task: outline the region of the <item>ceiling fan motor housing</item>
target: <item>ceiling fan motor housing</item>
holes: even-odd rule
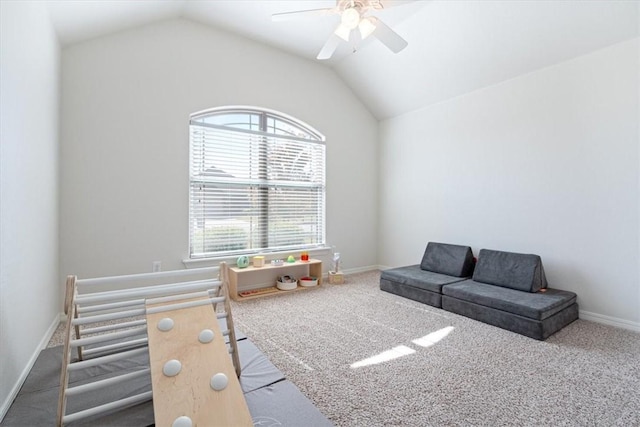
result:
[[[355,9],[362,13],[369,9],[380,10],[384,8],[383,4],[378,0],[338,0],[336,7],[340,13],[341,13],[348,9]]]

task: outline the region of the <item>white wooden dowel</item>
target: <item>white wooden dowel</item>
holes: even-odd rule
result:
[[[83,325],[100,322],[120,319],[130,317],[139,316],[145,314],[145,309],[143,308],[141,309],[131,310],[120,312],[89,316],[81,317],[73,319],[72,322],[73,326]]]
[[[133,282],[149,279],[156,279],[195,276],[202,274],[208,274],[212,277],[217,277],[219,267],[206,267],[204,268],[190,269],[136,274],[86,279],[80,279],[76,282],[78,286],[95,286],[100,285]]]
[[[105,356],[97,357],[93,359],[76,362],[68,365],[68,371],[76,371],[85,368],[99,365],[119,360],[125,359],[139,355],[148,353],[148,348],[141,348],[137,349],[115,354]]]
[[[182,309],[190,308],[204,305],[216,303],[224,301],[225,297],[218,297],[214,298],[210,298],[196,301],[191,301],[187,302],[147,308],[147,314],[151,314],[158,313],[175,310]]]
[[[98,292],[86,294],[79,294],[76,299],[76,303],[80,305],[94,304],[138,298],[147,298],[181,293],[215,288],[220,286],[220,282],[216,280],[204,280],[202,281],[195,281],[153,286],[141,288],[136,288],[123,290],[113,291]]]
[[[167,294],[186,292],[191,288],[195,287],[200,290],[208,289],[220,286],[220,282],[216,279],[206,279],[204,280],[198,280],[166,284],[107,291],[95,292],[79,294],[76,300],[76,304],[91,304],[103,302],[106,300],[112,300],[138,298],[146,298],[154,296],[162,296],[166,290]],[[197,284],[202,284],[202,287],[198,287]]]
[[[81,306],[76,309],[79,314],[108,310],[139,305],[144,305],[144,298],[137,299],[117,302],[113,303],[92,305]]]
[[[152,392],[148,391],[134,396],[87,409],[82,411],[66,415],[62,418],[65,424],[79,420],[87,417],[101,414],[113,410],[120,409],[148,401],[152,399]]]
[[[115,340],[128,337],[137,336],[142,334],[146,334],[146,326],[141,328],[136,328],[128,329],[123,331],[98,335],[77,339],[71,340],[70,345],[72,347],[91,345]]]
[[[145,369],[141,370],[93,382],[69,388],[66,391],[67,396],[72,396],[100,389],[107,386],[119,384],[136,378],[142,377],[146,375],[150,375],[150,367]]]
[[[145,302],[148,305],[158,304],[177,301],[194,298],[213,297],[214,292],[210,289],[211,290],[200,291],[198,292],[184,293],[168,296],[153,298],[147,298]]]
[[[80,335],[84,335],[91,334],[100,333],[109,331],[119,329],[138,326],[142,325],[146,325],[146,319],[139,319],[141,320],[127,321],[129,322],[116,323],[97,327],[89,328],[85,328],[80,331]]]
[[[86,358],[97,355],[105,355],[105,353],[109,353],[118,350],[141,347],[142,346],[146,346],[148,343],[148,338],[145,337],[140,339],[132,340],[120,343],[91,348],[83,350],[83,356]]]

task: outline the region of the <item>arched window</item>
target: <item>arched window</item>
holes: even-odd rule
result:
[[[189,211],[190,235],[190,258],[197,258],[285,250],[309,249],[325,245],[325,150],[324,137],[314,129],[298,120],[280,113],[249,107],[227,107],[194,114],[190,120],[190,207]]]

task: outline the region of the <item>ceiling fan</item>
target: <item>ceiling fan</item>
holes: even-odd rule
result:
[[[316,9],[279,13],[272,14],[272,21],[282,21],[286,20],[319,16],[340,15],[341,22],[331,35],[317,55],[317,59],[322,60],[329,59],[342,41],[348,42],[352,40],[363,40],[370,36],[375,37],[393,52],[397,53],[404,49],[408,44],[404,39],[375,16],[366,16],[368,12],[381,10],[408,2],[410,1],[370,0],[336,0],[336,6],[332,8]]]

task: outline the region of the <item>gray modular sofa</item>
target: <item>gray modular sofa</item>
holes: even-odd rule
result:
[[[473,272],[474,262],[472,251],[470,247],[443,243],[429,242],[424,253],[421,264],[385,270],[381,273],[380,288],[385,291],[440,308],[442,303],[442,286],[462,281],[470,277]]]
[[[455,313],[542,341],[578,318],[578,307],[576,294],[572,292],[548,288],[547,281],[541,259],[538,255],[514,253],[483,249],[480,253],[471,278],[463,279],[453,275],[449,276],[451,281],[447,282],[442,278],[439,290],[441,294],[430,299],[431,302],[438,301],[443,309]],[[420,269],[423,273],[409,267],[402,267],[382,272],[380,285],[381,289],[409,298],[417,293],[413,289],[419,282],[422,287],[428,287],[433,294],[437,293],[438,287],[433,284],[432,272]],[[442,253],[454,254],[449,250],[450,245],[442,246],[438,243],[429,243],[425,256],[430,250],[439,254],[437,258],[443,258]],[[458,262],[463,263],[466,258],[461,256],[462,252],[455,252],[459,257]],[[412,298],[426,303],[425,299]],[[391,283],[389,278],[395,278]]]

